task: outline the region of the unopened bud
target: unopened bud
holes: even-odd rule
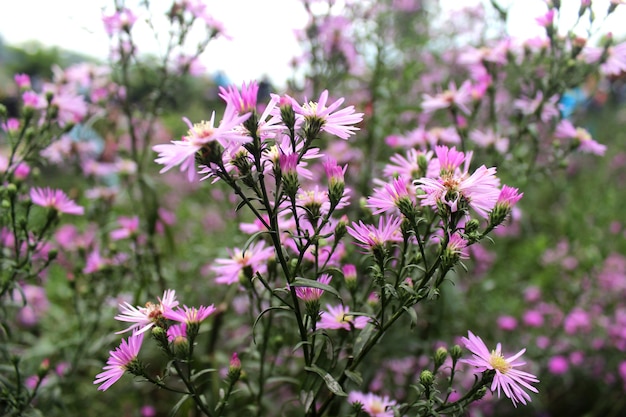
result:
[[[434,355],[434,369],[436,370],[440,368],[443,364],[445,361],[448,355],[448,353],[447,349],[443,347],[439,347],[436,351]]]
[[[434,376],[432,372],[428,370],[423,370],[420,375],[420,383],[425,387],[431,387],[434,382]]]
[[[233,384],[235,382],[240,378],[241,374],[241,362],[239,358],[238,357],[237,353],[233,353],[229,365],[228,373],[228,377]]]
[[[463,353],[463,352],[462,348],[458,345],[454,345],[450,350],[450,355],[452,359],[456,361],[456,360],[460,359]]]

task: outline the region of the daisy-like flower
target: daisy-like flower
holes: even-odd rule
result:
[[[172,320],[188,324],[195,323],[199,323],[208,317],[216,311],[215,305],[205,306],[200,306],[199,308],[193,307],[189,307],[184,304],[182,310],[179,306],[176,310],[167,310],[163,313],[163,317]]]
[[[143,341],[143,333],[130,336],[127,340],[122,340],[120,346],[113,351],[109,352],[110,356],[107,361],[107,365],[102,368],[104,372],[97,374],[93,384],[102,384],[96,389],[103,391],[107,390],[110,386],[119,380],[125,372],[129,370],[132,365],[136,360]]]
[[[473,355],[473,359],[461,359],[460,361],[476,367],[478,372],[483,372],[489,370],[496,371],[490,389],[494,392],[497,390],[499,397],[502,390],[506,396],[512,400],[514,406],[516,407],[518,403],[526,404],[531,401],[530,395],[524,389],[537,393],[539,391],[530,384],[539,382],[536,376],[514,368],[525,365],[525,362],[518,360],[525,351],[525,349],[521,350],[516,354],[507,358],[503,355],[500,342],[498,343],[495,350],[489,351],[481,338],[468,331],[468,338],[463,337],[462,340],[466,348],[470,350]]]
[[[63,213],[75,215],[84,215],[84,208],[78,205],[72,200],[61,190],[52,190],[50,187],[42,188],[35,187],[30,190],[30,197],[33,203],[40,206],[53,209],[60,213]]]
[[[258,93],[259,87],[256,81],[252,81],[247,86],[244,81],[240,90],[231,85],[226,88],[219,86],[219,97],[223,99],[229,106],[233,106],[239,113],[244,113],[256,110]]]
[[[176,298],[174,290],[165,290],[163,297],[158,299],[160,303],[156,304],[150,302],[146,303],[145,307],[134,307],[127,302],[119,305],[121,313],[114,317],[116,320],[133,323],[131,326],[117,333],[118,334],[133,330],[133,335],[141,334],[154,326],[163,319],[165,315],[179,304]]]
[[[402,223],[402,219],[392,216],[379,218],[378,226],[370,225],[365,224],[361,221],[354,223],[346,228],[349,234],[356,240],[355,244],[361,247],[367,252],[372,252],[383,249],[387,243],[395,241],[401,240],[400,227]]]
[[[345,100],[342,98],[338,99],[327,107],[328,95],[328,91],[324,90],[321,94],[317,102],[311,102],[300,105],[292,98],[293,108],[300,122],[304,120],[314,124],[321,124],[321,130],[338,137],[342,139],[346,139],[356,131],[360,129],[355,126],[363,120],[363,113],[355,113],[354,106],[350,106],[343,109],[337,110]]]
[[[298,298],[306,302],[314,302],[319,300],[324,292],[324,290],[319,288],[307,287],[296,287],[295,291]],[[332,278],[329,274],[322,274],[317,280],[317,282],[328,285]]]
[[[394,413],[391,407],[396,406],[396,401],[390,400],[388,396],[381,397],[372,393],[364,393],[356,391],[351,391],[348,397],[348,401],[353,404],[359,404],[362,406],[362,410],[367,413],[371,417],[393,417]]]
[[[493,208],[498,199],[500,192],[500,181],[495,175],[496,167],[487,168],[483,165],[470,175],[468,170],[471,154],[465,155],[454,148],[450,149],[444,146],[438,146],[435,151],[440,162],[441,172],[439,178],[422,178],[415,181],[416,185],[425,193],[419,196],[422,200],[422,204],[436,208],[447,206],[451,212],[463,210],[467,207],[472,207],[481,217],[489,218],[489,213]],[[463,170],[458,169],[463,162],[464,164]]]
[[[265,247],[264,241],[259,241],[251,244],[246,250],[235,248],[229,251],[231,258],[221,258],[215,259],[215,265],[211,268],[217,275],[215,282],[228,285],[239,282],[241,273],[249,274],[251,278],[257,272],[264,274],[267,268],[265,264],[274,254],[274,247]]]
[[[439,171],[439,164],[437,159],[433,159],[433,151],[424,152],[411,148],[406,152],[406,156],[401,154],[396,154],[390,157],[390,163],[385,166],[383,170],[383,175],[387,177],[397,177],[401,176],[405,178],[419,178],[424,176],[429,177],[436,177]],[[427,172],[422,172],[424,170]]]
[[[605,59],[600,66],[600,70],[606,75],[611,76],[618,76],[626,71],[626,42],[621,42],[623,43],[607,47],[605,56],[605,49],[601,47],[588,47],[583,50],[583,57],[587,63],[594,63],[599,61],[604,58]]]
[[[373,214],[388,213],[396,213],[400,212],[406,216],[413,211],[415,199],[415,191],[413,187],[408,188],[411,181],[401,176],[391,180],[391,183],[382,184],[384,186],[374,189],[374,194],[368,197],[366,207],[373,209]]]
[[[555,137],[562,139],[572,139],[580,151],[601,156],[606,152],[606,146],[599,143],[594,140],[589,132],[585,129],[580,127],[575,127],[568,119],[563,119],[557,126],[555,130]]]
[[[363,329],[367,324],[369,320],[366,316],[354,316],[349,314],[349,309],[343,305],[333,306],[328,304],[326,305],[327,311],[321,311],[320,321],[317,326],[317,328],[328,329],[343,329],[347,330],[356,329]]]
[[[179,141],[173,141],[169,144],[163,144],[155,145],[152,149],[159,154],[155,162],[164,166],[159,173],[163,173],[174,167],[180,165],[181,172],[187,172],[188,179],[191,183],[196,177],[195,157],[196,153],[207,146],[212,142],[217,142],[223,147],[227,147],[231,142],[243,143],[250,142],[251,138],[243,133],[234,129],[250,117],[250,112],[239,116],[233,106],[230,110],[226,112],[223,119],[217,127],[214,126],[215,122],[215,112],[213,112],[209,121],[204,121],[192,125],[188,118],[183,118],[189,129],[186,135]]]
[[[458,108],[466,114],[470,114],[470,110],[466,105],[471,102],[471,82],[468,80],[463,83],[460,88],[457,89],[456,85],[452,82],[449,83],[448,89],[441,93],[433,96],[424,93],[422,96],[424,100],[421,105],[424,112],[427,113],[431,113],[439,109],[450,108],[454,106]]]

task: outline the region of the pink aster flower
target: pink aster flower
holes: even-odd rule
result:
[[[455,107],[467,114],[471,113],[467,105],[467,104],[471,102],[471,82],[468,80],[462,84],[460,88],[457,88],[453,81],[449,83],[448,89],[436,95],[422,94],[423,101],[421,105],[424,112],[428,114],[440,109]]]
[[[218,127],[214,127],[215,114],[214,111],[209,122],[204,121],[192,125],[190,121],[186,118],[182,118],[189,127],[187,134],[179,141],[171,141],[171,144],[165,144],[155,145],[152,149],[159,154],[155,162],[164,166],[159,173],[163,173],[180,164],[180,170],[187,173],[189,182],[192,182],[196,177],[195,157],[196,153],[211,142],[217,142],[224,147],[227,147],[231,142],[244,143],[251,141],[251,138],[234,129],[248,118],[251,114],[238,115],[233,112],[231,107],[231,112],[226,112],[223,119]]]
[[[256,81],[252,81],[247,86],[244,81],[240,90],[231,85],[226,88],[219,86],[219,97],[225,101],[227,105],[235,108],[238,113],[240,114],[256,110],[258,93],[259,87]]]
[[[437,209],[447,205],[452,213],[470,207],[482,217],[487,218],[497,201],[500,194],[500,181],[495,175],[496,167],[487,168],[483,165],[470,175],[468,169],[471,153],[466,155],[461,152],[439,145],[436,149],[437,156],[440,162],[441,172],[439,178],[422,178],[415,181],[417,187],[425,193],[419,196],[422,200],[422,205]],[[458,169],[464,162],[464,170]]]
[[[367,413],[371,417],[393,417],[394,413],[391,407],[395,406],[397,404],[395,400],[390,400],[388,396],[381,397],[372,393],[364,393],[356,391],[351,391],[348,397],[348,401],[353,404],[361,404],[363,411]]]
[[[110,232],[110,236],[112,240],[119,240],[128,238],[134,235],[138,232],[139,228],[139,216],[125,217],[121,216],[123,217],[118,218],[118,222],[121,227]]]
[[[321,94],[317,102],[311,102],[300,105],[292,98],[292,104],[295,112],[299,120],[314,120],[322,124],[321,130],[338,137],[342,139],[346,139],[356,131],[360,129],[353,125],[355,125],[361,122],[363,118],[363,113],[356,113],[353,105],[340,110],[337,110],[344,101],[344,98],[338,99],[327,107],[328,95],[328,91],[324,90]]]
[[[262,274],[267,270],[266,261],[270,259],[274,254],[274,247],[265,247],[264,241],[258,241],[250,245],[247,249],[243,250],[236,248],[229,251],[231,258],[221,258],[215,259],[215,265],[211,268],[217,275],[215,282],[228,285],[239,282],[240,274],[245,273],[249,273],[253,275],[257,272]]]
[[[309,287],[296,287],[295,291],[298,298],[306,302],[318,301],[324,293],[324,289]],[[329,274],[322,274],[317,280],[317,282],[328,285],[332,278]]]
[[[406,215],[414,205],[415,199],[415,189],[409,186],[410,180],[401,176],[391,180],[391,182],[384,184],[380,187],[373,190],[373,194],[367,198],[367,202],[366,207],[373,209],[373,214],[388,213],[396,213],[400,212]]]
[[[130,336],[127,340],[122,340],[120,346],[113,351],[109,352],[110,356],[107,361],[107,365],[103,367],[104,372],[97,374],[93,384],[101,384],[97,390],[105,391],[113,384],[118,381],[136,359],[140,350],[143,340],[143,333]]]
[[[33,203],[40,206],[55,209],[57,212],[75,215],[84,215],[84,208],[78,205],[72,200],[61,190],[53,190],[48,187],[42,189],[42,188],[35,187],[30,190],[30,197]]]
[[[555,130],[555,137],[562,139],[570,139],[574,140],[574,144],[577,145],[580,151],[601,156],[606,152],[606,146],[599,143],[594,140],[589,132],[585,129],[580,127],[575,127],[568,119],[563,119],[557,126]]]
[[[205,306],[200,306],[199,308],[193,307],[187,307],[185,304],[182,309],[179,307],[174,310],[169,309],[163,312],[163,317],[168,319],[188,324],[193,323],[199,323],[208,317],[216,311],[215,305]]]
[[[146,303],[145,307],[135,307],[126,302],[119,305],[121,313],[114,317],[116,320],[133,323],[131,326],[117,333],[118,334],[133,330],[133,335],[141,334],[154,326],[174,308],[178,306],[174,290],[165,290],[163,297],[158,299],[160,303],[156,304],[150,302]]]
[[[350,226],[347,226],[348,233],[356,240],[355,244],[367,251],[373,251],[381,249],[389,242],[401,240],[400,227],[402,223],[402,219],[392,216],[387,217],[380,217],[378,226],[370,225],[365,224],[361,221],[354,223]]]
[[[539,391],[530,384],[539,382],[536,376],[514,368],[525,365],[525,362],[518,360],[525,351],[525,349],[520,350],[517,354],[507,358],[503,356],[500,343],[498,343],[495,350],[489,351],[481,338],[468,331],[468,338],[462,338],[466,348],[470,350],[473,355],[473,359],[461,359],[460,361],[476,367],[478,372],[483,372],[489,370],[496,371],[490,389],[494,392],[497,390],[499,397],[502,390],[506,396],[512,400],[514,407],[519,403],[526,404],[531,401],[530,395],[523,388],[536,393]]]
[[[367,324],[369,320],[366,316],[354,316],[349,314],[349,309],[343,305],[333,306],[328,304],[326,305],[327,311],[322,311],[320,317],[320,321],[317,326],[317,328],[326,329],[343,329],[347,330],[358,329],[363,329]]]
[[[626,42],[621,43],[613,46],[609,46],[606,50],[606,60],[600,65],[600,69],[605,75],[612,76],[618,76],[624,72],[626,72]],[[588,47],[583,50],[583,56],[586,62],[593,63],[600,61],[604,55],[604,48],[598,47]]]

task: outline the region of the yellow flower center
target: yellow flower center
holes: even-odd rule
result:
[[[489,362],[492,367],[496,370],[503,374],[505,374],[511,369],[511,365],[506,361],[502,354],[492,350]]]

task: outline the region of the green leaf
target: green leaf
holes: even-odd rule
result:
[[[198,372],[194,373],[193,374],[190,379],[193,381],[197,380],[199,377],[205,374],[210,373],[217,371],[217,369],[213,368],[207,368],[209,369],[204,369]]]
[[[173,407],[171,411],[170,409],[169,417],[174,417],[177,413],[182,405],[191,397],[189,394],[184,394],[181,398]]]
[[[327,372],[316,365],[313,365],[309,367],[305,367],[305,370],[316,373],[321,376],[329,390],[338,396],[348,396],[343,390],[341,386],[334,378],[334,377]]]
[[[359,386],[363,384],[363,379],[360,373],[347,370],[343,371],[347,377],[354,382]]]
[[[417,324],[418,317],[417,316],[416,310],[410,307],[404,306],[402,308],[409,314],[411,321],[411,328],[414,328]]]

